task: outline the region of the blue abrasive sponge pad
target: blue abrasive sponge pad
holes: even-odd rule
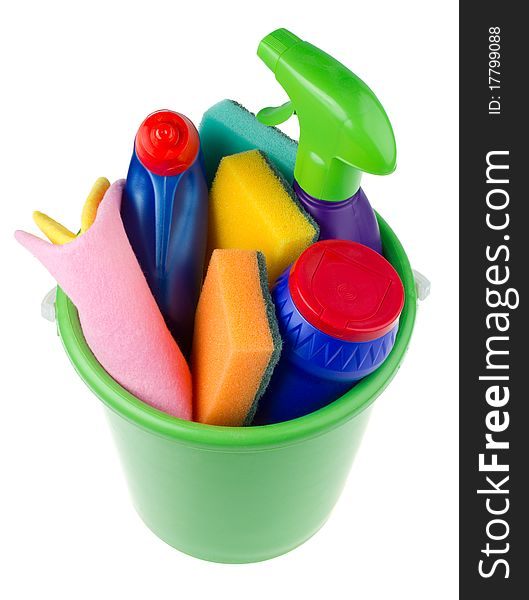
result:
[[[267,126],[261,123],[256,119],[255,115],[233,100],[222,100],[206,111],[199,127],[199,131],[209,187],[211,185],[221,159],[225,156],[256,149],[265,153],[268,159],[290,184],[293,182],[297,143],[275,127]]]

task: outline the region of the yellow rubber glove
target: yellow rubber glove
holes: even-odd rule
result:
[[[110,186],[108,179],[101,177],[96,180],[84,204],[81,217],[81,230],[79,235],[87,231],[94,221],[96,217],[98,207],[106,192]],[[42,232],[53,244],[65,244],[70,242],[76,238],[75,234],[59,223],[45,214],[38,211],[33,212],[33,218],[36,224]]]

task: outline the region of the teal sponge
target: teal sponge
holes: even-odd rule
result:
[[[264,125],[257,120],[255,115],[233,100],[223,100],[207,110],[203,117],[199,130],[207,177],[209,186],[211,185],[221,159],[225,156],[256,149],[265,153],[270,161],[282,174],[288,182],[292,184],[297,147],[297,143],[277,128]]]

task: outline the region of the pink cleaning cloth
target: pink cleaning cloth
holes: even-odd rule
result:
[[[88,230],[73,241],[62,245],[54,245],[26,232],[16,231],[15,238],[42,262],[77,308],[85,339],[98,361],[114,379],[135,396],[154,407],[176,417],[190,420],[192,413],[192,386],[189,368],[179,348],[167,328],[126,235],[120,215],[121,200],[125,181],[120,179],[109,188],[99,206],[95,220]]]

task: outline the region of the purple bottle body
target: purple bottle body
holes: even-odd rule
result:
[[[382,246],[378,224],[375,214],[365,194],[361,188],[351,197],[342,201],[332,201],[318,200],[303,190],[295,179],[293,188],[300,202],[307,212],[313,217],[320,227],[320,240],[335,239],[350,240],[367,246],[382,255]]]

